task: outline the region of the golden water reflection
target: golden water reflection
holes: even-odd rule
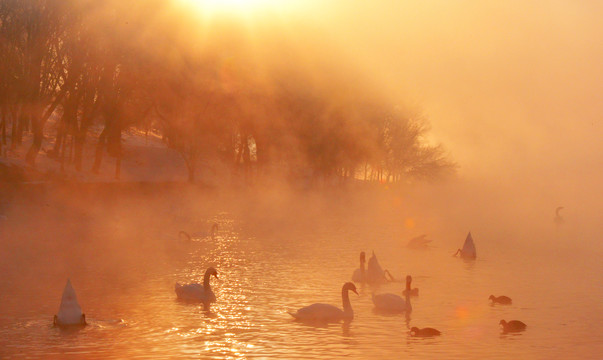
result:
[[[590,345],[575,349],[575,343],[598,341],[590,334],[589,325],[598,328],[597,317],[584,315],[578,309],[598,306],[581,296],[567,297],[557,281],[568,277],[555,265],[542,266],[534,271],[529,263],[518,261],[516,267],[508,268],[508,257],[492,250],[486,242],[480,243],[483,256],[470,264],[450,256],[451,248],[443,246],[424,251],[413,251],[395,237],[396,226],[379,228],[379,240],[370,225],[348,222],[338,217],[326,218],[312,228],[304,227],[286,232],[255,232],[227,212],[218,217],[197,222],[202,227],[214,220],[221,222],[216,238],[182,243],[175,237],[164,236],[170,229],[149,229],[139,243],[162,245],[136,248],[144,261],[128,262],[127,258],[108,267],[102,262],[117,248],[79,245],[87,260],[71,278],[91,326],[72,332],[66,332],[49,325],[58,305],[63,273],[59,271],[36,271],[29,277],[16,278],[35,286],[35,291],[23,290],[12,299],[4,300],[5,309],[0,314],[0,350],[3,359],[23,355],[38,357],[68,355],[73,358],[236,358],[259,357],[294,358],[300,357],[324,359],[342,356],[357,358],[397,358],[407,356],[426,358],[451,357],[478,358],[552,358],[570,351],[591,352]],[[324,302],[341,306],[340,285],[349,280],[361,250],[375,250],[381,262],[399,279],[410,272],[422,295],[412,298],[413,312],[409,315],[383,315],[374,312],[371,297],[374,292],[402,293],[404,283],[392,283],[374,287],[358,284],[359,296],[350,296],[356,318],[351,322],[314,326],[293,321],[287,312],[315,302]],[[208,266],[217,267],[219,278],[210,280],[218,301],[208,309],[199,304],[178,302],[174,292],[174,282],[200,282]],[[528,324],[528,330],[518,335],[501,335],[498,324],[501,318],[520,318]],[[500,289],[513,293],[514,303],[507,307],[491,307],[488,301],[489,294]],[[438,328],[443,333],[441,337],[420,339],[409,336],[410,326]],[[573,290],[578,294],[590,293],[588,286],[575,283]],[[588,276],[590,270],[582,268],[569,275]],[[3,281],[1,291],[17,288]],[[39,268],[51,267],[51,259]],[[565,306],[559,306],[559,298],[564,298]]]

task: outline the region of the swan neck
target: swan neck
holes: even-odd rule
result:
[[[342,296],[343,308],[344,312],[348,312],[352,311],[351,305],[349,297],[349,294],[347,289],[342,289]]]
[[[209,290],[210,288],[210,276],[211,276],[210,272],[206,272],[204,276],[204,281],[203,283],[204,289]]]

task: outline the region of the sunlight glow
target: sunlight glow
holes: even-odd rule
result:
[[[203,13],[210,16],[217,15],[232,15],[249,16],[261,12],[271,12],[276,11],[281,12],[285,10],[292,10],[293,5],[296,1],[261,0],[260,0],[187,0],[196,6]]]

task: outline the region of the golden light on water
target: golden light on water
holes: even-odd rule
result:
[[[213,358],[398,358],[402,354],[419,358],[597,358],[603,347],[597,336],[603,329],[600,285],[603,229],[601,190],[603,87],[602,5],[565,2],[457,2],[330,0],[116,0],[0,1],[0,205],[0,294],[0,334],[0,358],[15,356],[38,358],[60,354],[107,359],[143,356]],[[342,325],[305,324],[294,321],[289,312],[317,302],[342,306],[341,284],[355,280],[359,295],[349,296],[355,319]],[[89,326],[67,336],[50,325],[66,278],[71,278]],[[24,17],[32,4],[71,4],[67,14],[50,17],[48,42],[31,43]],[[174,283],[202,283],[207,267],[216,267],[219,276],[210,280],[217,301],[209,307],[177,300]],[[401,294],[407,274],[420,292],[405,315],[376,313],[373,294]],[[391,283],[362,284],[351,274],[364,271],[359,252],[375,255],[391,275]],[[42,84],[49,93],[38,99],[50,117],[35,128],[27,75],[52,73]],[[36,172],[29,166],[14,176],[12,168],[22,163],[38,126],[43,128]],[[112,139],[124,151],[111,151],[101,134],[116,129],[112,110],[121,105],[124,132]],[[511,338],[498,336],[500,319],[525,321],[529,330]],[[461,261],[451,255],[472,231],[478,258]],[[450,179],[435,176],[440,154],[460,166]],[[432,339],[413,339],[408,330],[413,326],[437,328],[443,335]],[[100,144],[108,151],[99,173],[89,171]],[[47,71],[30,66],[39,49],[48,52]],[[81,134],[86,135],[81,172],[73,167]],[[500,306],[488,301],[488,294],[511,296],[514,303]],[[3,184],[5,173],[26,182],[14,188]],[[120,180],[114,179],[113,165],[123,167]]]

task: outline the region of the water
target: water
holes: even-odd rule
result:
[[[581,250],[568,255],[562,239],[553,233],[541,234],[550,246],[520,246],[506,237],[474,232],[479,259],[469,263],[451,256],[467,235],[451,226],[443,226],[432,235],[434,245],[426,250],[410,250],[405,245],[412,232],[403,211],[390,211],[389,205],[378,208],[389,215],[373,212],[374,208],[355,211],[352,205],[367,206],[358,202],[318,205],[311,200],[288,206],[288,198],[278,205],[234,206],[222,197],[207,196],[204,203],[181,202],[165,206],[166,198],[147,200],[141,195],[128,200],[89,198],[84,207],[61,201],[59,196],[44,200],[16,199],[2,232],[0,323],[0,358],[205,358],[330,358],[344,356],[355,358],[417,358],[510,359],[595,358],[603,354],[603,314],[600,252]],[[421,296],[411,298],[413,311],[408,320],[404,315],[382,315],[374,313],[370,295],[374,292],[402,293],[403,283],[391,283],[375,288],[359,284],[359,296],[350,293],[355,319],[349,324],[310,325],[294,322],[287,312],[319,301],[341,306],[341,285],[350,279],[361,251],[375,251],[382,265],[398,278],[411,274]],[[90,325],[80,330],[67,331],[52,327],[52,317],[57,311],[66,277],[70,277]],[[173,288],[175,282],[201,281],[207,266],[216,266],[220,279],[211,279],[218,301],[207,311],[200,305],[177,302]],[[527,323],[527,331],[514,335],[501,335],[498,321],[517,319]],[[412,338],[407,331],[412,326],[438,328],[443,335],[435,338]],[[514,299],[512,306],[490,306],[488,295],[507,295]],[[217,237],[213,240],[202,235],[214,220],[221,225]],[[191,243],[182,243],[176,235],[181,228],[196,234]]]

